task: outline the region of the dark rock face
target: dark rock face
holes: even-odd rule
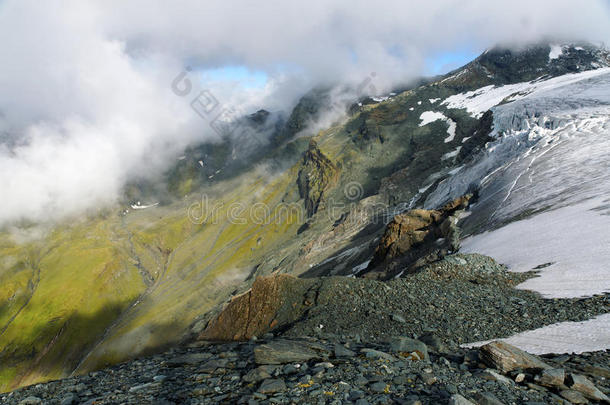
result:
[[[492,131],[493,121],[493,114],[491,110],[487,110],[479,120],[478,124],[465,142],[462,143],[462,147],[459,152],[456,161],[460,163],[465,162],[474,157],[477,153],[483,149],[486,143],[491,141],[494,139],[489,135]]]
[[[449,74],[454,74],[462,70],[463,74],[445,83],[459,91],[490,85],[502,85],[534,80],[543,77],[552,77],[570,73],[586,71],[610,65],[610,55],[608,51],[588,44],[574,44],[562,46],[562,53],[556,58],[550,59],[551,46],[547,44],[539,44],[526,47],[513,49],[502,47],[497,47],[490,49],[462,68]]]
[[[309,123],[317,118],[319,112],[329,107],[331,103],[330,89],[322,88],[316,88],[304,95],[293,109],[290,115],[281,129],[275,133],[272,138],[272,142],[278,145],[290,139],[295,135],[306,128]]]
[[[549,60],[550,46],[539,46],[531,47],[521,50],[515,50],[499,48],[492,49],[477,58],[476,62],[482,67],[493,74],[495,79],[501,83],[513,83],[526,80],[532,80],[544,74]]]
[[[270,112],[263,109],[261,109],[256,112],[252,114],[248,115],[248,119],[249,119],[253,122],[260,125],[265,124],[266,121],[270,115]]]
[[[297,180],[300,197],[304,199],[307,216],[310,217],[317,212],[323,200],[325,192],[336,183],[339,173],[337,166],[327,157],[321,152],[316,143],[312,140],[307,151],[304,153]]]
[[[354,142],[360,149],[364,149],[369,142],[378,142],[383,143],[385,140],[383,133],[380,126],[375,118],[370,112],[362,112],[357,118],[349,122],[346,127],[346,131],[351,135]]]
[[[437,210],[414,209],[398,215],[387,225],[386,230],[381,239],[365,275],[367,277],[385,279],[393,277],[398,271],[399,266],[408,274],[425,265],[438,260],[445,256],[449,251],[456,252],[459,248],[459,230],[457,226],[458,219],[457,214],[467,207],[472,196],[470,194],[456,199]]]

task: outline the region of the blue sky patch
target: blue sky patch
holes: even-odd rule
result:
[[[200,71],[201,77],[203,83],[216,82],[236,82],[245,88],[263,88],[267,82],[268,76],[265,72],[259,71],[251,70],[244,66],[232,65],[228,66],[210,69],[207,69]]]
[[[483,50],[475,49],[469,47],[467,48],[461,48],[454,51],[440,52],[426,60],[426,75],[438,75],[447,73],[452,70],[467,64],[481,54]]]

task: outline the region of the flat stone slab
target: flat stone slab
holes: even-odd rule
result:
[[[254,356],[256,364],[281,364],[305,362],[314,359],[322,359],[328,356],[329,352],[321,346],[309,344],[306,342],[299,342],[283,340],[280,340],[260,345],[254,349]]]
[[[499,370],[503,373],[507,373],[514,370],[521,369],[535,369],[542,370],[552,368],[536,356],[530,354],[507,343],[499,341],[495,341],[481,347],[480,352],[481,358],[486,365]]]

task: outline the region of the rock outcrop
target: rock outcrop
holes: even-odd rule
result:
[[[338,178],[339,171],[336,165],[326,156],[319,149],[315,141],[312,140],[307,151],[304,153],[298,175],[297,181],[300,197],[304,199],[307,217],[310,217],[317,212],[323,200],[324,193],[335,184]]]
[[[493,112],[489,110],[482,115],[474,129],[472,131],[464,140],[456,158],[456,163],[465,163],[470,159],[474,158],[484,147],[486,143],[492,141],[493,139],[490,135],[493,128]]]
[[[300,318],[315,301],[316,281],[311,279],[301,279],[285,274],[276,274],[258,278],[254,282],[252,288],[245,293],[232,299],[220,314],[210,322],[206,329],[200,334],[199,338],[205,340],[220,341],[247,340],[255,336],[259,336],[280,326],[288,324]]]
[[[376,250],[373,258],[367,269],[366,276],[372,278],[386,279],[395,276],[398,271],[398,267],[407,274],[425,265],[440,259],[450,252],[458,252],[460,233],[457,224],[460,212],[467,207],[473,195],[469,194],[451,201],[437,210],[414,209],[398,215],[388,224]]]
[[[363,151],[369,143],[374,142],[384,143],[385,138],[375,117],[369,112],[362,112],[357,118],[350,121],[346,126],[346,130],[350,135],[354,143]]]

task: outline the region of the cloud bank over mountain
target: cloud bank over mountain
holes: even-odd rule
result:
[[[499,43],[516,46],[546,39],[561,41],[584,40],[598,42],[610,40],[610,4],[603,0],[586,2],[586,7],[571,1],[458,2],[449,0],[424,3],[413,1],[390,1],[379,4],[362,1],[255,2],[187,1],[172,2],[150,1],[53,1],[7,0],[0,3],[0,185],[2,192],[0,225],[22,219],[39,221],[72,215],[116,201],[126,180],[158,174],[190,143],[217,136],[189,106],[190,98],[177,96],[172,90],[171,81],[189,65],[193,69],[188,77],[200,88],[209,88],[220,102],[250,113],[260,106],[271,110],[288,109],[302,92],[316,85],[343,82],[357,84],[376,71],[374,86],[380,92],[421,75],[429,59],[457,48],[481,50]],[[206,70],[234,65],[252,72],[263,72],[267,82],[253,87],[243,86],[229,75],[222,82],[196,83]]]

